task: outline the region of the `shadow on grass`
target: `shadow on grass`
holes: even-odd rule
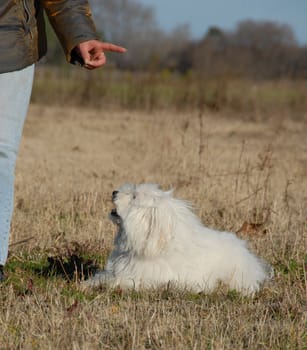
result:
[[[91,256],[87,256],[80,254],[73,253],[71,254],[58,254],[51,256],[46,255],[33,257],[34,256],[11,257],[5,267],[6,274],[11,282],[17,282],[26,278],[35,278],[35,277],[47,279],[52,277],[61,278],[69,282],[74,281],[78,281],[87,279],[94,274],[99,268],[99,258]]]
[[[28,253],[21,253],[20,255],[10,254],[8,261],[5,268],[9,275],[10,279],[42,277],[47,280],[52,277],[61,278],[69,282],[74,281],[74,282],[87,279],[93,275],[104,263],[104,259],[108,252],[105,252],[104,243],[99,244],[86,241],[81,243],[73,241],[74,242],[65,242],[59,246],[53,247],[48,250],[34,249]]]
[[[34,269],[34,273],[38,274],[47,278],[51,276],[60,277],[66,279],[67,281],[87,279],[91,276],[98,270],[99,266],[94,260],[86,258],[73,254],[68,257],[57,256],[49,257],[47,259],[47,263],[45,266]]]

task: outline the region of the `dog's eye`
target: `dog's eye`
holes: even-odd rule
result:
[[[133,197],[133,199],[136,199],[136,194],[134,192]]]

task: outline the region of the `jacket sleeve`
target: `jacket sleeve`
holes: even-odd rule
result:
[[[99,39],[92,17],[90,8],[87,0],[41,0],[50,22],[58,37],[65,52],[68,61],[72,62],[72,50],[80,43],[88,40]]]

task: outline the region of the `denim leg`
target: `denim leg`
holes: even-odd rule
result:
[[[26,116],[29,104],[33,81],[34,69],[34,64],[22,70],[13,72],[0,74],[0,265],[4,265],[6,261],[8,253],[9,236],[11,220],[14,206],[14,187],[15,165],[21,137],[24,123]]]

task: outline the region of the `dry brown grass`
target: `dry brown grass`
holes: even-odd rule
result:
[[[211,111],[217,111],[238,114],[244,119],[265,120],[273,114],[281,114],[286,115],[290,113],[292,118],[300,120],[307,108],[307,80],[291,80],[287,79],[270,81],[241,79],[236,79],[223,75],[216,79],[212,79],[191,71],[184,75],[173,73],[167,70],[161,71],[137,72],[121,71],[108,67],[102,70],[88,71],[66,66],[62,68],[43,65],[36,68],[35,83],[32,96],[32,101],[45,105],[64,104],[72,106],[80,106],[92,108],[121,108],[125,110],[140,110],[149,112],[168,109],[187,112],[201,107]]]
[[[7,283],[0,287],[0,349],[303,349],[306,344],[306,284],[307,182],[307,115],[294,120],[291,114],[272,115],[264,122],[243,121],[244,116],[230,118],[226,112],[219,114],[191,112],[179,113],[168,112],[150,113],[86,109],[65,107],[46,107],[32,104],[26,125],[18,164],[16,182],[16,206],[12,230],[10,255],[6,270],[9,276]],[[71,257],[73,252],[102,265],[112,245],[114,229],[107,217],[111,207],[110,194],[118,185],[129,182],[157,182],[164,188],[175,187],[177,195],[194,203],[197,212],[207,226],[238,232],[248,240],[255,251],[273,264],[276,271],[275,279],[252,300],[222,289],[211,295],[198,295],[169,288],[138,293],[104,289],[91,292],[80,292],[76,281],[67,282],[61,275],[46,276],[42,274],[48,256]]]

